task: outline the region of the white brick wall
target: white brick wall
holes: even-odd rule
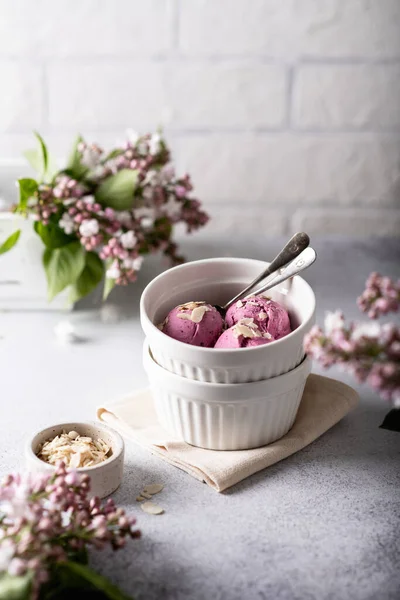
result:
[[[198,195],[215,218],[207,233],[262,230],[271,234],[302,228],[315,232],[395,235],[400,232],[400,0],[145,0],[0,0],[0,199],[10,202],[15,194],[14,178],[28,172],[19,156],[31,143],[30,130],[38,128],[58,156],[63,156],[77,131],[100,143],[111,144],[129,127],[143,131],[163,125],[179,167],[192,173]]]
[[[400,127],[400,64],[348,65],[318,65],[302,65],[297,69],[293,85],[293,126],[304,129],[315,128],[322,130],[380,128],[389,130]]]

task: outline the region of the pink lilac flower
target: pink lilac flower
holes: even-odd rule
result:
[[[77,150],[81,153],[81,164],[91,169],[96,168],[100,163],[104,152],[102,148],[96,144],[87,144],[83,141],[78,144]]]
[[[334,313],[328,313],[325,319],[325,329],[314,326],[305,338],[304,347],[307,353],[326,368],[337,364],[354,375],[359,382],[365,382],[378,392],[383,399],[390,401],[396,406],[400,406],[400,327],[393,324],[363,323],[352,323],[346,324],[343,314],[338,311]]]
[[[103,505],[98,498],[89,498],[90,485],[88,476],[66,471],[65,465],[60,463],[54,473],[49,475],[38,474],[25,476],[8,474],[0,488],[0,574],[6,572],[16,577],[30,571],[33,581],[32,600],[37,600],[42,584],[47,581],[49,572],[53,564],[73,558],[76,552],[90,546],[100,549],[110,545],[115,549],[121,548],[128,537],[137,538],[141,533],[135,529],[135,519],[129,516],[110,499]]]
[[[400,307],[400,280],[394,281],[388,277],[384,277],[374,271],[368,278],[366,284],[366,288],[363,293],[358,299],[358,304],[361,310],[367,313],[370,318],[374,319],[382,315],[388,314],[390,312],[397,312]]]

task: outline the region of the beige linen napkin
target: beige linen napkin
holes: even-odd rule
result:
[[[278,441],[257,449],[234,451],[213,451],[194,447],[166,433],[158,423],[150,390],[139,391],[117,402],[98,408],[97,417],[158,456],[188,473],[199,480],[204,481],[217,491],[221,492],[253,474],[291,455],[311,443],[344,417],[358,403],[358,394],[350,387],[336,380],[313,374],[308,378],[295,423],[290,431]]]

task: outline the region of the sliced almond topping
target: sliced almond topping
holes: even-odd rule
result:
[[[152,497],[152,495],[147,493],[144,491],[142,491],[141,494],[142,497],[148,500],[150,500]]]
[[[234,328],[234,333],[235,337],[240,338],[238,337],[243,336],[247,338],[251,338],[255,337],[254,331],[252,330],[248,327],[244,325],[241,325],[237,324]]]
[[[73,430],[69,432],[68,435],[69,438],[74,440],[75,439],[79,436],[78,432],[77,432]]]
[[[195,306],[191,309],[189,306],[183,305],[180,308],[180,312],[177,313],[177,317],[183,320],[190,320],[193,322],[198,323],[202,320],[205,313],[211,310],[208,306],[204,305],[204,303],[187,303]],[[186,309],[192,310],[191,314],[190,313],[182,311]],[[183,310],[182,307],[186,307]]]
[[[162,484],[148,484],[150,485],[146,485],[143,491],[147,493],[148,494],[154,495],[162,491],[164,487]]]
[[[164,513],[164,509],[158,505],[152,502],[148,501],[140,505],[142,510],[147,513],[150,514],[157,515],[162,514]]]
[[[195,301],[197,302],[192,301],[191,302],[185,303],[179,306],[178,309],[178,310],[182,311],[183,310],[193,310],[200,306],[204,305],[206,303],[203,301]]]
[[[257,324],[255,323],[253,318],[243,318],[239,320],[238,323],[242,324],[254,329],[254,328],[257,329]]]
[[[138,502],[142,502],[145,498],[144,498],[140,495],[139,494],[136,498],[137,503]]]
[[[69,462],[69,466],[73,468],[77,468],[80,466],[81,460],[81,453],[77,452],[73,454]]]
[[[191,314],[182,312],[178,312],[176,316],[181,319],[184,320],[191,320]]]
[[[243,307],[243,302],[240,300],[239,299],[236,303],[236,307],[239,308]]]
[[[261,337],[262,335],[253,320],[254,319],[247,318],[246,319],[242,319],[233,327],[233,331],[234,335],[238,338],[241,336],[248,338],[252,338]]]
[[[261,311],[258,316],[259,319],[262,320],[266,320],[268,316],[264,311]]]
[[[200,323],[203,318],[204,314],[211,309],[207,306],[203,305],[193,309],[191,316],[191,320],[196,323]]]
[[[157,327],[159,330],[163,331],[164,327],[167,325],[168,321],[168,316],[167,316],[162,323],[158,324]]]
[[[264,332],[262,335],[263,337],[268,339],[272,339],[274,337],[268,332]]]

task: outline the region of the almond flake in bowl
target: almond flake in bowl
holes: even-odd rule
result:
[[[56,465],[59,461],[63,461],[68,468],[85,468],[97,465],[106,460],[111,456],[112,452],[111,448],[100,438],[94,439],[88,436],[83,436],[71,429],[68,433],[64,431],[60,434],[46,441],[41,445],[37,454],[38,458],[52,465]]]

